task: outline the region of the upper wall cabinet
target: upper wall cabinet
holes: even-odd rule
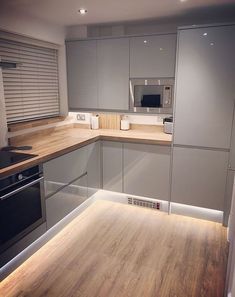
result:
[[[92,40],[93,41],[77,41],[67,42],[66,46],[67,56],[67,63],[68,85],[69,109],[86,108],[98,108],[98,99],[97,76],[97,45],[96,41]]]
[[[235,72],[235,63],[234,59],[235,47],[235,26],[221,26],[219,27],[213,27],[197,28],[180,30],[178,40],[178,57],[176,77],[176,98],[175,117],[174,140],[175,144],[198,146],[207,147],[228,149],[230,146],[230,142],[233,113],[235,94],[235,86],[234,82]]]
[[[120,38],[118,39],[112,39],[81,41],[75,41],[67,42],[67,58],[68,80],[68,89],[69,105],[70,109],[74,109],[85,108],[89,109],[126,110],[129,108],[129,38]]]
[[[136,37],[130,38],[130,78],[156,78],[175,77],[175,67],[176,45],[176,34],[168,34],[166,35],[147,36],[141,37]]]
[[[119,39],[113,39],[97,40],[97,49],[98,81],[98,105],[100,109],[113,109],[124,110],[128,109],[129,105],[129,90],[128,86],[129,82],[129,38],[121,38]]]

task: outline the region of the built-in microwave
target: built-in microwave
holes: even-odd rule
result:
[[[174,78],[144,78],[146,79],[138,78],[131,78],[130,81],[130,107],[131,111],[146,113],[144,112],[155,113],[172,113],[173,107],[174,83]]]

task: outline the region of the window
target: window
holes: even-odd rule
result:
[[[0,33],[0,56],[1,62],[17,62],[17,68],[2,68],[4,93],[6,108],[7,123],[26,121],[56,116],[58,116],[60,111],[58,70],[58,48],[44,46],[43,42],[34,43],[24,42],[25,37],[12,39],[5,38]]]

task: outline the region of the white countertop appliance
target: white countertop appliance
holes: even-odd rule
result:
[[[173,117],[171,116],[172,117],[168,117],[163,119],[164,129],[164,133],[169,134],[173,134]]]
[[[128,117],[129,116],[123,116],[121,120],[121,122],[120,129],[125,131],[126,129],[126,131],[130,129],[130,123]]]

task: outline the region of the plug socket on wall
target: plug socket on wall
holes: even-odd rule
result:
[[[85,121],[85,114],[79,113],[77,115],[77,120],[80,121]]]

